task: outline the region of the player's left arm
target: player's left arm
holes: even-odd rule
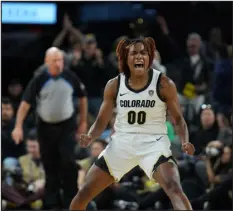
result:
[[[176,87],[173,81],[164,75],[162,75],[161,78],[159,86],[159,91],[162,98],[163,98],[167,105],[169,111],[173,118],[175,122],[175,124],[176,130],[181,140],[182,148],[186,153],[191,155],[195,152],[194,147],[189,141],[189,135],[187,125],[182,114],[181,108],[178,100],[177,91]]]

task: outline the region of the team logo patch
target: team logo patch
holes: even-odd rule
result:
[[[149,95],[152,96],[153,96],[154,92],[153,90],[149,90]]]

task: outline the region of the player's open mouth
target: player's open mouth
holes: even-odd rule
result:
[[[143,68],[144,66],[144,64],[134,64],[134,67],[137,68]]]

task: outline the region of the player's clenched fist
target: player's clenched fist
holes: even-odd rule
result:
[[[182,144],[182,149],[185,153],[189,155],[193,155],[195,151],[195,149],[194,145],[189,142],[187,143]]]
[[[81,147],[87,147],[91,144],[92,140],[92,136],[90,135],[85,134],[81,134],[80,137],[80,141],[79,142]]]

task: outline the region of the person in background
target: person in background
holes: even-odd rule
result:
[[[193,142],[196,148],[196,151],[194,159],[194,165],[198,178],[200,178],[202,183],[203,183],[203,187],[207,185],[206,170],[205,158],[206,152],[205,154],[205,149],[212,141],[217,139],[219,131],[219,128],[217,123],[215,114],[211,106],[212,105],[204,105],[206,104],[202,105],[201,118],[200,116],[201,122],[201,126],[199,130],[196,133],[194,137]]]
[[[102,99],[102,94],[104,89],[104,85],[107,79],[107,70],[106,70],[102,52],[97,46],[97,42],[96,38],[94,34],[88,34],[85,36],[85,40],[84,49],[82,54],[82,58],[81,58],[76,66],[72,66],[72,69],[85,85],[87,90],[88,96],[88,101],[89,109],[88,111],[95,117],[96,117],[100,107]],[[94,84],[92,80],[90,79],[95,79],[95,83]]]
[[[118,59],[116,53],[116,48],[118,44],[121,39],[126,39],[129,37],[125,36],[121,36],[117,38],[114,42],[112,46],[111,52],[109,54],[107,60],[107,64],[106,64],[108,69],[109,77],[108,75],[109,79],[117,75],[118,73]]]
[[[4,171],[10,173],[6,179],[6,182],[3,182],[2,191],[3,196],[7,201],[15,204],[15,206],[23,208],[42,208],[42,202],[41,200],[44,194],[45,176],[44,170],[40,158],[39,144],[38,142],[36,132],[35,130],[31,130],[27,135],[26,144],[27,153],[19,158],[16,163],[11,162],[11,165],[9,165],[9,162],[4,162]],[[13,183],[9,183],[9,179],[11,179]]]
[[[1,126],[1,131],[2,151],[2,160],[9,158],[13,158],[17,159],[20,156],[25,154],[25,147],[24,142],[22,142],[18,145],[15,145],[13,140],[11,137],[11,133],[14,128],[15,120],[14,116],[14,112],[13,105],[10,99],[5,97],[6,98],[2,98],[2,107]]]
[[[216,210],[220,209],[231,210],[232,208],[232,150],[232,145],[224,145],[214,142],[207,147],[212,148],[212,150],[207,151],[206,168],[207,180],[209,184],[209,191],[206,193],[191,201],[194,209],[202,209],[204,208],[210,210]]]
[[[196,150],[196,155],[199,155],[203,153],[203,150],[211,140],[216,140],[219,132],[219,129],[216,121],[216,117],[213,109],[211,105],[209,105],[203,104],[201,107],[201,113],[200,115],[201,125],[198,131],[197,130],[194,136],[193,142],[195,146]]]
[[[223,125],[221,125],[219,133],[217,139],[218,140],[224,144],[228,145],[232,144],[232,113],[230,117],[229,118],[229,114],[227,118],[227,116],[223,116]]]
[[[58,34],[54,41],[53,40],[52,46],[57,47],[63,49],[64,59],[64,69],[70,69],[72,65],[77,65],[77,64],[80,59],[82,55],[82,49],[84,40],[84,36],[79,29],[77,29],[73,26],[71,21],[68,15],[66,14],[65,13],[63,20],[63,27],[62,31]],[[43,64],[34,71],[34,76],[36,76],[47,69],[46,64]],[[65,42],[65,38],[68,38],[68,43]]]
[[[218,119],[219,125],[222,129],[222,125],[224,128],[224,116],[229,116],[232,110],[232,46],[228,46],[228,55],[224,57],[223,57],[217,62],[216,63],[214,71],[214,81],[212,89],[213,100],[218,114]]]
[[[37,76],[32,78],[27,87],[17,113],[16,123],[13,131],[12,136],[16,144],[22,143],[23,135],[23,131],[22,126],[30,108],[33,105],[36,110],[37,118],[37,126],[38,140],[40,145],[41,159],[45,170],[46,176],[44,207],[48,209],[55,208],[61,204],[60,197],[60,189],[63,189],[63,207],[67,208],[72,198],[76,194],[77,180],[77,167],[75,161],[75,156],[74,152],[75,146],[75,135],[79,136],[79,135],[87,130],[87,101],[85,87],[79,79],[70,70],[64,71],[64,64],[63,55],[60,49],[54,47],[47,50],[45,56],[45,62],[48,68],[48,69]],[[76,109],[73,100],[74,98],[78,98],[79,106],[79,121],[77,126],[77,118],[75,110]]]
[[[107,146],[107,142],[105,140],[101,139],[99,139],[95,140],[91,145],[90,150],[90,157],[87,158],[80,161],[78,161],[78,163],[86,173],[87,173],[87,172],[92,165],[96,160],[100,154],[105,148]]]
[[[60,48],[64,50],[65,52],[69,53],[72,48],[74,47],[74,45],[78,43],[82,45],[84,42],[84,36],[80,30],[74,27],[72,22],[69,17],[68,14],[65,14],[63,20],[63,27],[62,31],[58,34],[54,41],[53,40],[52,46]],[[65,43],[65,38],[68,38],[67,42],[68,42],[66,46]]]
[[[222,59],[222,55],[227,55],[227,46],[224,42],[222,36],[222,32],[220,28],[212,28],[209,33],[209,41],[203,44],[202,48],[202,52],[203,54],[206,58],[209,63],[214,66],[215,64],[215,62],[217,62]]]
[[[167,71],[165,66],[161,64],[161,58],[160,54],[158,50],[155,51],[155,56],[152,64],[152,68],[153,68],[160,71],[161,72],[166,75],[166,71]]]
[[[187,47],[189,56],[182,62],[181,79],[179,88],[179,99],[181,104],[186,106],[187,110],[187,117],[191,122],[194,116],[198,114],[200,110],[200,106],[204,103],[205,99],[205,95],[207,91],[209,78],[209,67],[207,63],[200,53],[201,43],[201,38],[199,34],[195,33],[188,34],[187,43]],[[191,114],[194,113],[194,115]]]
[[[177,58],[182,58],[178,60],[176,59],[177,64],[172,67],[179,70],[177,71],[172,71],[178,73],[169,73],[174,80],[177,85],[179,100],[180,104],[184,109],[184,115],[189,126],[200,111],[200,107],[205,101],[206,96],[208,92],[208,88],[210,83],[210,66],[208,62],[202,54],[201,49],[202,43],[202,39],[199,34],[194,32],[189,34],[186,41],[187,51],[187,55],[184,57],[180,47],[179,46],[172,37],[166,21],[164,17],[158,16],[156,19],[161,29],[164,39],[165,46],[164,49],[167,50],[168,57],[170,57],[170,60],[173,61]]]
[[[19,80],[17,79],[13,79],[8,86],[8,95],[12,103],[14,110],[15,111],[17,111],[17,109],[20,103],[23,92],[23,87]]]
[[[20,157],[19,158],[19,163],[22,170],[23,179],[26,183],[31,185],[31,189],[35,192],[43,191],[44,190],[45,180],[45,174],[43,166],[41,160],[40,151],[40,147],[38,142],[37,135],[35,130],[31,130],[28,135],[26,142],[27,154]]]
[[[107,146],[107,142],[105,140],[101,139],[97,139],[91,144],[90,149],[90,156],[82,160],[78,160],[76,163],[80,166],[78,173],[78,188],[82,188],[81,187],[84,183],[85,180],[84,179],[88,171],[92,165],[96,160],[100,154],[105,148]],[[91,210],[95,208],[96,207],[96,203],[93,201],[91,201],[88,205],[87,210]],[[99,206],[96,208],[100,209]]]

